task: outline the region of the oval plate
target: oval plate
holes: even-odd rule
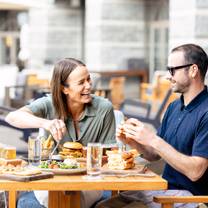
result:
[[[86,173],[86,168],[69,169],[57,169],[59,168],[55,169],[49,169],[41,168],[41,171],[50,172],[52,172],[56,175],[68,175],[75,174]]]

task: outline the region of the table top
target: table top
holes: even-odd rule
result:
[[[115,70],[111,71],[113,70],[107,71],[89,71],[93,73],[98,73],[102,75],[103,76],[114,76],[112,75],[116,76],[117,75],[122,76],[120,75],[133,76],[147,74],[148,74],[148,70],[146,69],[139,69],[135,70]]]
[[[7,190],[53,190],[51,191],[60,190],[66,190],[70,191],[83,190],[152,190],[167,189],[167,181],[157,175],[153,177],[135,176],[120,177],[114,176],[105,176],[101,179],[97,180],[90,180],[84,179],[83,175],[57,175],[53,178],[40,180],[28,182],[21,182],[6,180],[0,180],[0,189]],[[151,173],[151,171],[148,172]]]
[[[120,76],[131,77],[135,77],[135,76],[139,78],[141,81],[146,82],[148,81],[148,70],[146,69],[136,69],[134,70],[115,70],[111,71],[113,70],[107,71],[89,71],[92,73],[97,73],[101,75],[101,77],[113,77]]]

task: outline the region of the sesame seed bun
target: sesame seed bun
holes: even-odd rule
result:
[[[82,149],[83,147],[83,145],[81,143],[77,142],[65,142],[63,145],[64,148],[73,149]]]

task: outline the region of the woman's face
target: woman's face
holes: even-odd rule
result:
[[[92,84],[91,80],[90,75],[86,67],[82,66],[77,66],[71,73],[68,77],[66,83],[67,85],[68,83],[68,87],[64,87],[63,91],[69,99],[70,102],[82,103],[82,104],[90,102],[92,98],[91,97],[91,88]]]

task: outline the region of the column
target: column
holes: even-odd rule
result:
[[[86,8],[85,31],[85,60],[87,64],[90,69],[95,71],[110,70],[119,70],[127,68],[127,60],[130,58],[145,58],[145,9],[145,5],[143,0],[96,0],[98,1],[90,0],[86,0]]]

